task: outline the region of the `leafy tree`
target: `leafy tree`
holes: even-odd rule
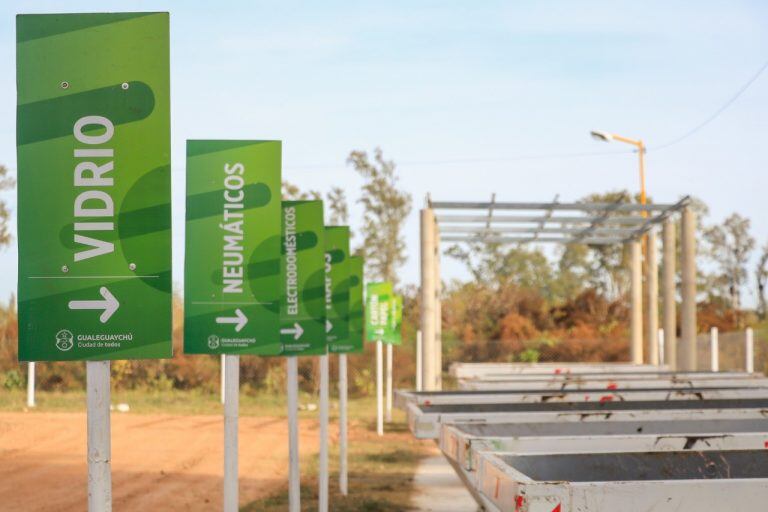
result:
[[[391,281],[394,285],[398,282],[397,269],[406,261],[405,244],[402,232],[406,219],[412,208],[412,199],[409,193],[398,188],[398,179],[395,172],[396,167],[393,161],[385,160],[381,148],[376,148],[373,152],[373,159],[369,159],[368,152],[356,150],[351,152],[347,160],[364,180],[360,202],[364,208],[362,232],[363,239],[361,253],[365,257],[367,270],[373,278]]]
[[[12,238],[9,228],[10,212],[5,202],[5,201],[0,200],[0,247],[7,246],[10,242]],[[15,186],[15,180],[8,176],[8,169],[4,166],[0,165],[0,191],[9,190]]]
[[[345,192],[341,187],[332,187],[330,191],[326,194],[326,204],[327,223],[330,225],[348,225],[349,221],[349,212]]]
[[[715,276],[714,285],[719,288],[721,295],[730,297],[731,307],[736,313],[740,308],[741,290],[747,279],[747,271],[746,266],[750,255],[755,245],[755,240],[750,234],[750,220],[743,217],[736,213],[732,213],[721,225],[714,225],[705,230],[705,239],[707,243],[706,255],[719,266],[719,271]]]
[[[323,198],[320,192],[311,190],[307,192],[302,191],[298,186],[287,181],[282,181],[281,188],[282,200],[319,200]]]

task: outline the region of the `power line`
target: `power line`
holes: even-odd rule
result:
[[[690,137],[709,124],[722,114],[727,109],[757,80],[768,67],[768,61],[766,61],[752,77],[731,97],[719,108],[712,113],[708,118],[680,136],[666,143],[653,147],[649,148],[649,151],[658,151],[679,143]]]

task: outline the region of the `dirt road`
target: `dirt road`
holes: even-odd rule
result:
[[[133,415],[129,413],[112,415],[113,507],[114,511],[206,511],[220,509],[223,457],[222,440],[223,418],[214,416]],[[82,511],[87,508],[86,421],[84,413],[0,413],[0,509],[9,511],[50,512]],[[273,493],[285,484],[287,476],[287,426],[284,419],[242,417],[240,421],[240,503],[244,504]],[[306,455],[317,451],[317,423],[309,421],[301,424],[301,452]]]

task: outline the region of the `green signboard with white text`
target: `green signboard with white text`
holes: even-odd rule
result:
[[[390,326],[383,341],[389,343],[396,345],[402,345],[402,316],[403,300],[401,295],[393,295],[391,299],[390,306],[389,320]]]
[[[349,352],[356,353],[363,352],[364,327],[363,294],[364,272],[364,259],[360,256],[351,256],[350,261],[349,294],[350,298],[349,307],[349,335],[348,342],[351,348]]]
[[[171,356],[171,259],[169,18],[167,13],[18,15],[17,20],[17,98],[19,359],[36,361],[158,358]]]
[[[283,285],[281,309],[281,327],[282,355],[288,356],[325,354],[327,350],[325,326],[326,322],[325,297],[325,228],[323,222],[323,202],[318,200],[282,202],[283,255],[281,261],[281,272]]]
[[[280,299],[283,288],[281,281],[281,142],[275,141],[226,140],[189,140],[187,146],[186,240],[184,298],[185,302],[184,352],[196,354],[244,354],[277,355],[281,352],[280,333]]]
[[[375,282],[366,284],[365,322],[366,338],[369,341],[384,341],[389,335],[391,328],[390,316],[391,300],[393,293],[392,284],[389,282]]]
[[[349,329],[349,228],[345,226],[326,226],[325,233],[326,281],[325,285],[326,321],[326,336],[329,352],[334,353],[344,353],[350,350],[348,341]]]

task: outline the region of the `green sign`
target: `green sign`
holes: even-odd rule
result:
[[[325,268],[325,252],[323,214],[323,202],[318,200],[311,201],[283,201],[282,206],[282,235],[283,255],[281,261],[281,273],[283,282],[281,310],[281,329],[282,355],[314,355],[326,353]]]
[[[402,316],[403,300],[401,295],[393,295],[391,299],[390,313],[389,317],[390,325],[389,331],[385,337],[384,341],[396,345],[402,344]]]
[[[281,241],[281,142],[273,141],[192,140],[187,142],[187,169],[184,352],[199,354],[247,354],[276,355],[280,353]]]
[[[168,13],[127,13],[119,14],[81,14],[21,15],[17,17],[17,98],[19,359],[36,361],[160,358],[171,356],[171,256],[169,25]]]
[[[326,226],[325,231],[325,271],[326,337],[329,351],[333,353],[344,353],[351,349],[348,341],[349,333],[349,228],[345,226]]]
[[[363,298],[363,289],[364,261],[362,257],[353,255],[350,259],[350,267],[349,290],[350,299],[349,310],[349,345],[352,347],[350,352],[363,352],[364,325]]]
[[[391,298],[393,294],[391,282],[375,282],[366,284],[366,304],[365,313],[366,337],[368,341],[384,341],[391,329],[390,316]]]

